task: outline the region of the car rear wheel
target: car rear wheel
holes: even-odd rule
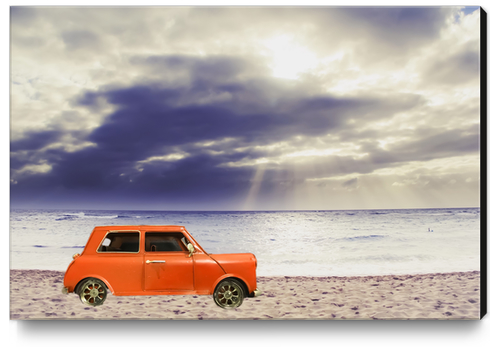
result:
[[[242,285],[238,281],[231,279],[227,279],[219,283],[216,288],[213,295],[215,303],[220,307],[226,309],[230,309],[239,307],[242,303],[244,298],[244,291]]]
[[[83,282],[80,286],[79,292],[78,292],[81,302],[87,305],[92,306],[98,306],[103,304],[107,297],[107,289],[102,281],[95,278],[89,278]]]

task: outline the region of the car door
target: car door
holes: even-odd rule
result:
[[[100,244],[94,251],[94,254],[87,258],[86,265],[87,269],[84,277],[93,277],[105,279],[112,287],[115,294],[120,295],[127,293],[134,293],[141,292],[142,288],[142,278],[143,274],[142,263],[144,265],[142,247],[140,251],[141,238],[139,230],[109,230]]]
[[[144,257],[145,291],[185,291],[194,289],[194,266],[193,257],[189,257],[189,253],[182,240],[184,234],[177,232],[164,232],[160,231],[154,232],[147,231],[145,234],[145,248]]]

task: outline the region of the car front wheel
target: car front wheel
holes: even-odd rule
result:
[[[213,295],[215,303],[220,307],[226,309],[230,309],[239,307],[242,303],[244,298],[244,291],[241,285],[238,281],[231,279],[227,280],[224,280],[218,284],[215,290]]]
[[[102,305],[107,297],[107,290],[103,282],[97,279],[93,278],[89,278],[83,282],[80,286],[79,293],[78,292],[81,302],[90,306],[97,306]]]

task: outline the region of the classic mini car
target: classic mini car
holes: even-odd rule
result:
[[[252,253],[234,254],[208,254],[183,226],[97,226],[93,231],[82,253],[73,255],[73,260],[66,270],[62,292],[66,294],[75,292],[83,303],[92,306],[102,305],[109,291],[118,296],[159,295],[212,295],[216,304],[223,308],[235,308],[241,305],[245,297],[253,297],[261,294],[256,285],[256,275],[257,259]]]

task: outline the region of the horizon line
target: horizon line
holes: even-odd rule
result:
[[[32,208],[14,207],[10,207],[10,211],[15,210],[58,210],[103,211],[135,211],[158,212],[315,212],[338,211],[362,211],[385,210],[419,210],[442,209],[474,209],[481,208],[481,206],[475,206],[471,207],[431,207],[409,208],[375,208],[353,209],[289,209],[267,210],[202,210],[196,209],[182,210],[178,209],[174,210],[169,210],[163,209],[159,210],[143,209],[100,209],[78,208]]]

